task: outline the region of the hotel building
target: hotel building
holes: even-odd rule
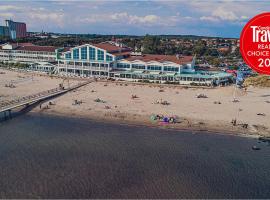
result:
[[[65,76],[97,77],[104,77],[119,80],[130,80],[144,82],[153,82],[166,83],[171,82],[181,84],[215,85],[224,84],[228,83],[232,77],[229,73],[217,72],[195,71],[194,67],[195,63],[195,57],[189,56],[156,55],[148,54],[132,53],[131,49],[112,42],[104,42],[106,43],[92,44],[86,44],[74,47],[62,52],[58,59],[58,73]]]
[[[228,83],[232,77],[230,74],[221,72],[195,71],[194,67],[195,63],[195,57],[190,56],[154,55],[150,54],[132,53],[132,49],[113,42],[103,42],[105,43],[93,44],[86,44],[69,48],[60,48],[44,46],[37,46],[30,44],[6,44],[1,46],[0,51],[0,60],[11,62],[26,62],[31,64],[31,69],[53,73],[56,73],[63,76],[68,76],[91,77],[143,82],[168,83],[206,85],[218,85]]]
[[[51,46],[37,46],[30,43],[9,43],[1,45],[0,46],[0,61],[5,62],[17,63],[16,62],[22,63],[26,63],[30,65],[33,70],[45,71],[46,72],[53,71],[56,67],[56,57],[58,48]]]
[[[117,46],[112,43],[101,43],[99,44],[86,44],[72,48],[62,53],[58,60],[58,72],[64,75],[89,76],[105,76],[117,78],[132,78],[127,75],[132,74],[141,73],[141,75],[164,75],[175,74],[183,72],[194,72],[195,59],[191,56],[178,56],[142,54],[132,54],[131,50],[130,48]]]

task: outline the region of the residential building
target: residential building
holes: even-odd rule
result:
[[[15,22],[11,20],[5,20],[6,24],[6,27],[8,27],[11,40],[12,39],[23,38],[27,36],[27,33],[26,24],[22,22]]]
[[[23,38],[27,36],[27,33],[26,24],[21,22],[15,22],[11,20],[5,20],[6,26],[0,26],[0,36],[4,37],[8,37],[12,39]]]

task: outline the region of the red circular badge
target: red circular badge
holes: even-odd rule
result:
[[[260,73],[265,74],[270,74],[270,12],[266,12],[268,13],[263,13],[254,17],[247,23],[242,31],[240,39],[240,50],[244,60],[251,68]]]

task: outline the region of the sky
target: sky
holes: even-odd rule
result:
[[[4,19],[11,19],[15,21],[21,21],[27,23],[27,31],[39,31],[63,33],[102,34],[119,34],[136,35],[155,34],[178,35],[196,35],[226,37],[233,37],[238,38],[243,27],[249,19],[258,14],[270,10],[270,0],[258,0],[248,1],[240,0],[236,1],[232,0],[202,0],[154,1],[130,1],[132,0],[122,1],[118,0],[104,1],[99,0],[93,1],[64,1],[60,0],[50,1],[29,1],[0,1],[0,24],[4,24]]]

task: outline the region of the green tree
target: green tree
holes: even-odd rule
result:
[[[156,36],[151,36],[147,34],[144,38],[142,42],[143,48],[143,53],[149,54],[153,54],[157,53],[159,45],[160,45],[160,38],[159,38]]]

